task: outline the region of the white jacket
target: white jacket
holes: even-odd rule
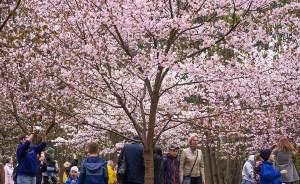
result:
[[[255,166],[254,155],[250,155],[248,159],[245,163],[243,167],[242,174],[242,179],[248,181],[252,183],[255,183],[255,177],[254,168]]]
[[[13,169],[14,169],[12,165],[7,163],[4,168],[5,174],[5,184],[14,184],[13,177]]]

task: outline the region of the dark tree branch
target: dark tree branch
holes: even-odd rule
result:
[[[20,5],[21,4],[21,0],[18,0],[15,7],[9,14],[4,21],[0,26],[0,32],[2,32],[5,26],[8,22],[11,17],[13,16]]]
[[[196,55],[200,54],[205,51],[209,49],[213,46],[218,44],[223,41],[225,41],[225,38],[235,30],[241,22],[243,20],[241,19],[235,23],[236,19],[236,16],[235,11],[233,14],[234,22],[230,29],[222,36],[218,39],[211,45],[196,51],[188,55],[187,58],[191,58],[196,56]],[[250,13],[250,9],[252,5],[253,1],[251,1],[247,9],[242,16],[242,17],[246,16],[249,11]]]

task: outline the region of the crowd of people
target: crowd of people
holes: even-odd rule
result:
[[[243,167],[242,174],[242,184],[283,184],[281,183],[288,184],[295,184],[299,180],[299,172],[296,168],[293,162],[293,158],[298,154],[297,150],[289,140],[285,137],[281,137],[278,142],[278,143],[274,145],[270,148],[262,150],[259,154],[249,156]]]
[[[143,146],[140,142],[138,137],[134,137],[132,142],[125,145],[121,151],[116,166],[112,160],[107,161],[99,156],[99,149],[97,143],[89,143],[87,147],[87,157],[81,162],[80,167],[76,155],[73,155],[73,161],[63,163],[64,167],[62,181],[63,184],[144,184],[145,180],[145,172],[144,153]],[[55,157],[55,149],[47,146],[45,133],[42,134],[41,143],[32,147],[32,142],[35,132],[27,136],[20,136],[19,140],[19,144],[16,151],[17,165],[13,168],[13,158],[8,159],[5,166],[5,184],[56,184],[60,183],[57,176],[59,171],[59,167]],[[198,147],[198,138],[196,134],[192,134],[188,139],[189,147],[182,150],[180,156],[178,154],[180,147],[175,144],[169,145],[167,153],[163,154],[162,149],[157,146],[154,149],[153,159],[154,161],[154,184],[205,184],[204,159],[202,151]],[[282,137],[277,144],[254,155],[250,155],[243,167],[241,184],[272,184],[293,183],[299,180],[299,175],[293,163],[293,157],[298,153],[293,145],[287,138]]]

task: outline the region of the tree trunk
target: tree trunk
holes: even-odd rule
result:
[[[152,149],[148,149],[150,150],[145,150],[144,152],[145,168],[145,184],[153,184],[154,182],[154,166],[153,157],[153,153]]]
[[[219,154],[219,147],[218,145],[218,149],[215,150],[216,160],[217,172],[216,170],[217,174],[218,183],[221,184],[223,183],[222,178],[222,170],[221,166],[222,168],[222,164]]]
[[[205,171],[206,177],[207,175],[205,182],[206,180],[206,184],[213,184],[211,180],[212,176],[211,174],[212,172],[211,163],[210,152],[208,144],[207,144],[204,149],[205,163]]]
[[[218,174],[217,169],[217,163],[215,151],[215,148],[212,148],[211,156],[212,160],[212,179],[214,184],[218,184],[218,181],[217,172]]]

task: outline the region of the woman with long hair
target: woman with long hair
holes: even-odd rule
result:
[[[297,171],[293,162],[293,157],[295,157],[297,155],[298,151],[288,139],[287,137],[281,137],[278,142],[275,149],[274,148],[273,152],[275,156],[275,163],[278,168],[280,171],[284,170],[287,172],[283,174],[282,175],[282,182],[292,184],[300,179]]]

